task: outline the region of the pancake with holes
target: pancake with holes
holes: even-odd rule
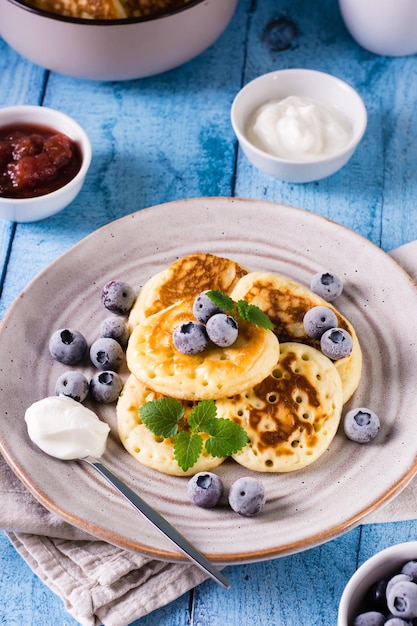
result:
[[[226,258],[211,254],[196,253],[181,258],[162,271],[150,278],[141,289],[137,299],[130,313],[128,324],[131,331],[142,320],[153,314],[181,300],[197,296],[201,292],[205,290],[220,290],[227,294],[232,290],[242,276],[247,275],[247,270],[235,262]]]
[[[261,382],[269,373],[279,358],[279,342],[274,333],[249,322],[239,320],[239,330],[237,340],[229,347],[219,347],[209,342],[208,347],[201,353],[194,355],[186,355],[177,350],[173,341],[173,333],[176,327],[195,318],[192,312],[194,299],[179,302],[147,318],[135,327],[129,339],[126,355],[128,368],[144,385],[164,395],[174,398],[192,400],[215,399],[234,394]]]
[[[262,309],[270,318],[274,326],[274,330],[281,342],[296,341],[320,349],[320,341],[308,337],[304,330],[303,319],[306,312],[316,306],[326,306],[336,313],[338,321],[338,326],[346,330],[351,335],[353,342],[353,348],[350,355],[335,361],[335,365],[341,377],[343,390],[343,399],[346,403],[357,388],[360,381],[362,370],[362,351],[355,330],[352,325],[333,305],[326,301],[306,287],[285,276],[268,272],[252,272],[241,278],[231,293],[233,300],[244,299]]]
[[[246,430],[250,442],[232,457],[240,464],[248,469],[259,472],[289,472],[305,468],[318,459],[329,447],[338,429],[343,405],[343,396],[341,379],[333,362],[316,349],[309,346],[293,342],[280,344],[280,359],[269,376],[258,385],[246,391],[216,402],[218,417],[228,418],[236,422]]]
[[[214,457],[208,454],[205,448],[194,466],[185,472],[180,467],[175,459],[173,443],[168,437],[164,439],[156,436],[141,422],[139,415],[139,408],[144,404],[162,396],[148,388],[138,381],[134,376],[130,375],[125,384],[117,403],[117,426],[120,439],[123,445],[133,458],[146,466],[166,474],[176,476],[189,476],[201,471],[209,471],[217,467],[223,462],[224,458]],[[179,425],[180,429],[187,429],[186,419],[194,404],[190,402],[184,401],[185,414]]]

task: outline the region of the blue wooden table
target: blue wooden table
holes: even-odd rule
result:
[[[346,32],[335,0],[240,0],[237,12],[225,33],[210,49],[186,65],[160,76],[124,83],[83,82],[45,71],[20,57],[0,40],[0,105],[37,104],[57,108],[73,116],[84,126],[92,141],[94,157],[85,186],[71,206],[53,218],[37,223],[19,225],[0,220],[1,317],[29,280],[64,251],[102,225],[140,209],[167,201],[198,196],[235,196],[271,200],[302,208],[332,219],[360,233],[387,251],[417,238],[417,121],[415,99],[417,92],[417,57],[395,58],[378,57],[360,48]],[[333,73],[356,88],[363,97],[369,114],[368,130],[352,161],[336,175],[316,183],[293,185],[274,180],[253,169],[237,148],[229,119],[230,106],[238,88],[256,76],[276,68],[305,67]],[[416,538],[417,521],[363,525],[328,543],[296,555],[262,563],[227,567],[226,572],[233,585],[227,594],[210,581],[174,602],[135,623],[141,626],[173,626],[189,624],[201,626],[296,626],[303,624],[322,626],[335,625],[339,598],[347,581],[358,565],[376,551],[397,542]],[[12,548],[6,537],[0,534],[0,623],[10,626],[76,625],[62,607],[61,601],[40,582]],[[281,16],[293,23],[297,32],[289,48],[280,51],[277,21]]]

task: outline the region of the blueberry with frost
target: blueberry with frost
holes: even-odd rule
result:
[[[220,347],[228,347],[234,344],[238,336],[238,325],[235,319],[232,317],[223,313],[217,313],[208,319],[206,326],[206,331],[209,338],[213,343]]]
[[[376,611],[369,611],[360,614],[355,618],[353,622],[353,626],[383,626],[385,623],[385,617],[383,614]]]
[[[131,310],[136,298],[135,292],[132,286],[125,282],[118,280],[113,280],[106,283],[102,289],[101,298],[102,303],[106,308],[114,313],[121,315],[126,315]]]
[[[223,312],[207,295],[207,290],[202,292],[198,295],[194,301],[193,306],[193,313],[198,321],[205,324],[209,318],[218,313]]]
[[[387,602],[389,611],[393,616],[408,619],[417,617],[417,585],[415,582],[404,580],[406,581],[400,581],[393,585],[387,592]]]
[[[314,275],[311,280],[310,287],[312,291],[327,301],[330,302],[340,296],[343,290],[343,282],[338,276],[332,273],[328,272],[323,273],[319,272]]]
[[[186,355],[194,355],[203,352],[206,348],[208,344],[208,338],[204,325],[198,322],[190,321],[177,326],[173,333],[173,342],[178,351]]]
[[[90,393],[95,400],[100,403],[106,404],[114,402],[118,399],[123,387],[123,381],[120,375],[113,371],[99,371],[93,376],[90,382]]]
[[[366,408],[354,408],[347,412],[344,418],[344,432],[349,439],[358,443],[367,443],[376,437],[380,429],[380,421],[376,413]]]
[[[333,360],[337,360],[348,356],[351,354],[353,347],[353,343],[351,335],[344,329],[340,328],[331,328],[324,332],[320,339],[320,348],[324,355]]]
[[[56,395],[60,395],[69,397],[79,402],[83,402],[87,397],[89,389],[89,383],[86,377],[81,372],[73,371],[72,370],[62,374],[56,381],[55,391]]]
[[[264,507],[266,499],[264,487],[257,479],[250,477],[243,477],[236,480],[231,486],[229,492],[229,504],[234,511],[243,516],[253,516],[260,512]]]
[[[116,340],[111,338],[101,337],[92,344],[90,350],[90,358],[92,363],[100,370],[118,370],[124,360],[124,353],[122,347]]]
[[[220,501],[224,492],[224,487],[222,481],[216,474],[209,472],[199,472],[190,479],[187,485],[187,492],[190,502],[199,507],[204,508],[214,508]]]
[[[402,566],[401,573],[410,576],[413,581],[417,583],[417,562],[416,560],[412,560],[407,562]]]
[[[111,316],[104,319],[100,326],[100,337],[111,338],[115,340],[124,348],[126,347],[128,341],[129,335],[129,331],[127,326],[125,322],[119,317],[115,316]]]
[[[49,352],[54,359],[66,365],[75,365],[81,361],[87,349],[87,342],[83,335],[78,330],[65,328],[67,329],[59,329],[52,334],[49,341]]]
[[[303,321],[304,330],[309,337],[319,339],[325,331],[338,326],[338,320],[336,315],[333,310],[325,306],[315,306],[307,311],[304,316]]]

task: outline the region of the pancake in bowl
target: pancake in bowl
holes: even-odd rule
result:
[[[161,396],[138,381],[134,376],[130,375],[125,384],[117,403],[117,426],[120,439],[124,447],[137,461],[146,466],[166,474],[176,476],[189,476],[201,471],[209,471],[219,466],[226,459],[212,456],[204,449],[194,466],[186,471],[182,470],[175,459],[173,442],[169,438],[163,439],[156,436],[141,422],[139,415],[139,408],[147,402],[157,399]],[[193,403],[184,401],[185,415],[182,428],[186,428],[186,418],[193,407]]]
[[[362,372],[362,351],[355,330],[352,325],[336,308],[306,287],[285,276],[269,272],[252,272],[241,278],[230,295],[235,300],[244,299],[260,308],[268,315],[274,326],[274,330],[281,342],[300,342],[319,349],[320,345],[319,340],[308,337],[304,329],[303,320],[305,313],[310,309],[316,306],[326,306],[335,312],[339,327],[349,332],[353,341],[353,348],[350,356],[334,361],[342,381],[343,393],[343,401],[347,402],[357,388]]]
[[[204,290],[219,290],[229,294],[241,277],[248,273],[247,270],[234,261],[212,254],[195,253],[181,258],[162,271],[150,278],[141,289],[137,299],[130,313],[128,323],[130,330],[149,316],[181,300],[195,297]]]
[[[266,377],[278,360],[279,352],[279,342],[274,333],[254,324],[239,319],[239,336],[231,347],[219,347],[210,343],[204,351],[195,355],[186,355],[177,350],[173,342],[173,332],[176,327],[193,319],[193,299],[179,302],[147,318],[135,327],[130,337],[126,353],[127,364],[130,371],[146,386],[161,394],[174,398],[190,400],[215,399],[235,394],[260,382]]]
[[[342,383],[338,372],[332,361],[315,348],[295,342],[280,344],[280,359],[267,378],[258,385],[234,396],[217,400],[216,404],[218,417],[231,419],[244,428],[248,435],[249,443],[232,457],[240,464],[250,470],[261,472],[288,472],[303,469],[318,459],[328,448],[338,429],[343,405]]]

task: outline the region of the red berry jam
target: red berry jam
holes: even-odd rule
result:
[[[81,166],[81,152],[79,146],[66,135],[46,127],[35,125],[17,124],[0,128],[0,197],[11,198],[28,198],[45,195],[62,187],[75,177]]]

